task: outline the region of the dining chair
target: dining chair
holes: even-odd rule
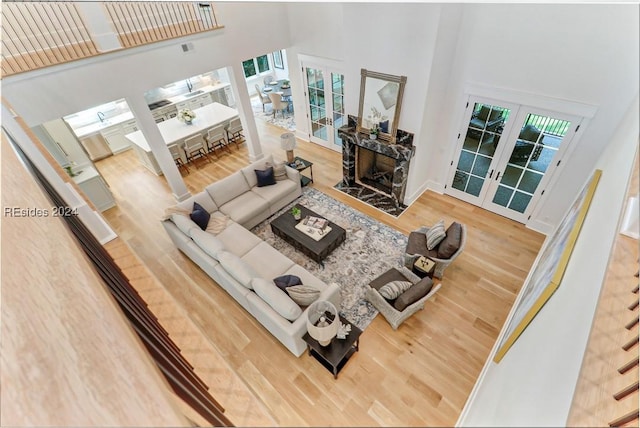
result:
[[[265,86],[270,84],[270,83],[274,81],[274,79],[273,75],[268,75],[263,77],[263,82]]]
[[[260,98],[262,104],[263,112],[265,112],[265,105],[267,104],[271,104],[271,101],[269,97],[267,96],[262,92],[257,84],[255,84],[255,88],[257,93]]]
[[[189,173],[190,172],[188,166],[182,161],[182,157],[180,151],[180,149],[177,144],[172,144],[168,146],[169,150],[175,163],[179,170],[181,169],[179,168],[185,168],[187,173]]]
[[[217,154],[218,149],[222,149],[226,148],[231,154],[231,152],[228,146],[228,143],[225,137],[225,133],[224,124],[208,129],[205,139],[207,143],[207,152],[209,153],[213,152],[219,158],[218,152]]]
[[[184,139],[184,149],[187,159],[187,163],[199,158],[203,158],[211,162],[211,160],[206,152],[205,144],[206,144],[201,134],[199,133]]]
[[[281,111],[284,119],[285,115],[285,110],[288,110],[289,102],[282,100],[282,94],[277,92],[275,93],[268,93],[269,97],[272,103],[273,112],[274,119],[277,111]]]
[[[235,143],[237,148],[239,148],[238,142],[244,141],[244,136],[242,133],[243,129],[242,124],[240,118],[233,118],[225,127],[225,129],[227,134],[227,138],[228,144]]]

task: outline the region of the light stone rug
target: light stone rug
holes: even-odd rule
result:
[[[341,315],[363,330],[379,312],[365,299],[365,287],[372,280],[392,267],[400,267],[408,238],[400,232],[369,217],[315,189],[307,187],[303,189],[303,195],[297,200],[254,228],[252,232],[286,256],[327,283],[336,282],[341,288],[342,305],[340,309]],[[346,240],[324,260],[324,267],[295,250],[292,246],[273,234],[269,225],[270,221],[291,208],[296,203],[305,206],[340,226],[346,230]]]

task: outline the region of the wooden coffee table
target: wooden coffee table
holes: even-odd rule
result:
[[[303,340],[307,343],[308,349],[308,354],[315,357],[320,363],[333,373],[335,380],[339,372],[344,366],[352,355],[359,350],[359,338],[362,333],[360,329],[341,316],[340,321],[344,324],[351,325],[351,330],[345,339],[333,338],[330,344],[326,346],[322,346],[307,333],[303,336]]]
[[[295,220],[289,209],[271,222],[271,228],[274,234],[278,236],[293,246],[308,257],[322,265],[322,261],[336,248],[346,239],[346,231],[335,223],[329,222],[331,230],[328,234],[318,241],[317,241],[295,228],[300,220]],[[301,218],[308,216],[322,217],[322,216],[299,204],[294,205],[301,210]]]

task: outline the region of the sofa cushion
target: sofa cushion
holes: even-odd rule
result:
[[[412,282],[406,281],[395,280],[391,281],[384,285],[378,290],[381,296],[388,300],[393,300],[395,299],[412,286]]]
[[[272,155],[268,155],[268,156],[264,158],[254,162],[246,167],[243,168],[239,171],[242,173],[250,188],[257,186],[257,178],[255,174],[254,170],[265,170],[267,163],[272,163],[273,161]]]
[[[320,297],[320,290],[317,289],[311,286],[301,284],[301,285],[290,286],[285,289],[285,291],[291,298],[295,303],[301,306],[308,306]]]
[[[263,187],[254,187],[251,191],[267,201],[271,204],[287,196],[294,192],[297,187],[297,184],[291,180],[284,180],[282,181],[277,181],[275,185]]]
[[[273,279],[273,281],[278,287],[284,291],[288,287],[299,285],[303,284],[301,280],[298,276],[292,275],[283,275]]]
[[[430,292],[433,286],[433,283],[430,277],[425,277],[420,281],[410,287],[399,296],[397,298],[394,303],[394,308],[400,312],[404,310],[405,308],[419,300]]]
[[[249,190],[249,186],[243,174],[239,170],[229,176],[211,184],[205,188],[205,189],[219,208],[228,202],[236,198]]]
[[[407,246],[405,252],[408,254],[415,254],[426,255],[427,249],[426,242],[426,234],[421,232],[414,231],[410,233],[408,240]]]
[[[266,167],[264,170],[256,169],[254,171],[257,181],[257,187],[262,187],[274,185],[276,184],[273,167]]]
[[[446,236],[444,225],[444,220],[440,220],[440,221],[430,228],[426,234],[426,245],[428,250],[434,249]]]
[[[190,214],[190,217],[203,231],[206,230],[211,216],[201,205],[194,201],[193,206],[193,210]]]
[[[237,280],[240,284],[252,290],[251,279],[259,276],[257,272],[248,264],[243,260],[234,254],[223,250],[218,253],[218,260],[227,273]]]
[[[263,212],[269,212],[269,205],[267,201],[259,196],[255,193],[248,191],[223,205],[220,207],[220,211],[229,216],[234,221],[242,225],[249,220]]]
[[[180,214],[172,214],[171,219],[178,229],[183,233],[188,236],[190,236],[190,231],[193,227],[199,229],[199,226],[188,216]]]
[[[245,254],[242,258],[245,262],[251,266],[255,271],[260,273],[260,277],[265,278],[270,280],[281,275],[285,274],[288,269],[295,263],[289,259],[278,251],[265,242],[261,242],[260,244]],[[300,278],[304,281],[304,278]]]
[[[264,241],[262,240],[252,233],[238,224],[230,221],[226,229],[217,235],[217,236],[224,244],[228,251],[240,257],[244,256],[249,251]]]
[[[290,321],[295,321],[302,313],[301,308],[284,292],[280,289],[271,281],[261,278],[254,278],[251,282],[253,288],[257,295],[261,298],[281,316]]]
[[[183,201],[176,204],[176,206],[187,210],[191,212],[193,208],[193,203],[196,202],[202,206],[207,212],[211,213],[218,210],[218,207],[213,200],[207,191],[203,191]]]
[[[215,236],[205,231],[200,230],[196,228],[191,228],[190,235],[196,244],[206,253],[210,256],[219,261],[219,252],[226,250],[223,242]]]
[[[438,258],[443,259],[448,259],[459,249],[461,241],[461,226],[458,222],[453,222],[446,231],[446,237],[442,240],[437,249]]]

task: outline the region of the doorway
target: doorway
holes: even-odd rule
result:
[[[525,224],[551,177],[561,167],[561,160],[582,121],[581,117],[541,109],[530,106],[518,105],[495,100],[470,97],[466,107],[463,130],[458,134],[459,144],[452,161],[445,193]]]
[[[303,76],[305,88],[304,92],[305,96],[307,123],[310,141],[336,151],[342,152],[342,141],[336,130],[345,124],[347,119],[344,109],[344,76],[340,71],[316,64],[303,63]]]

